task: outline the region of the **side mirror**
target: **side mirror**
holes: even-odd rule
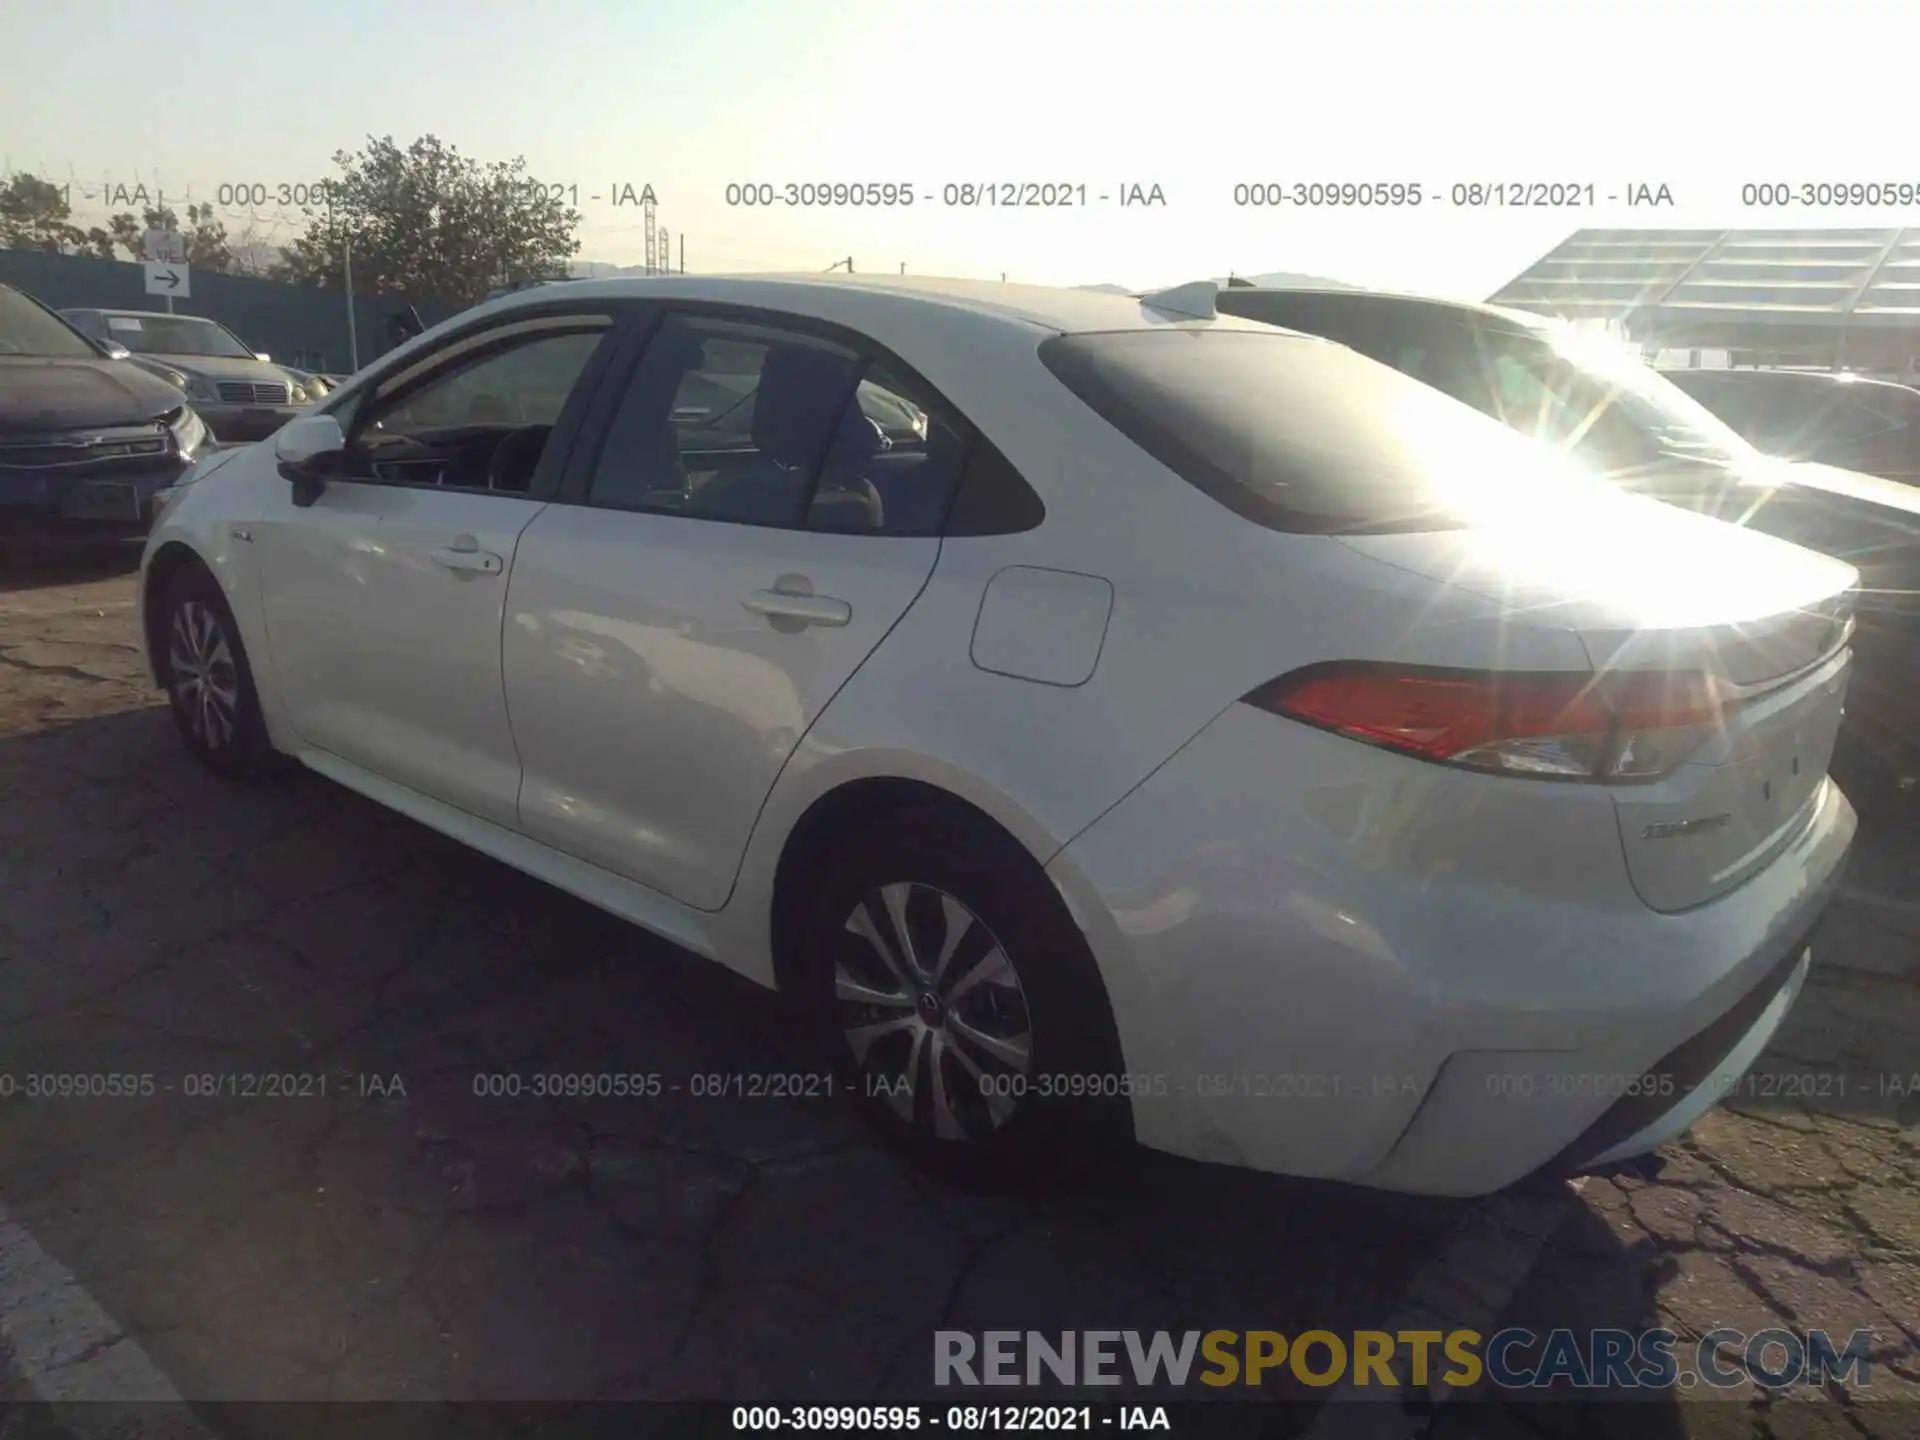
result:
[[[131,353],[128,348],[114,341],[109,340],[100,342],[101,348],[108,358],[119,361],[130,360]]]
[[[293,484],[295,505],[304,508],[312,506],[324,491],[329,475],[339,473],[346,446],[344,433],[338,421],[331,415],[298,415],[282,427],[274,437],[274,450],[279,473]]]

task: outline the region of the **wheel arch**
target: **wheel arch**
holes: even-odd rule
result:
[[[772,983],[805,1013],[811,986],[808,959],[795,943],[808,924],[801,910],[810,877],[822,873],[836,849],[836,837],[859,834],[896,817],[935,815],[976,836],[987,847],[1004,847],[1009,864],[1031,866],[1029,897],[1050,900],[1055,919],[1039,921],[1056,940],[1044,949],[1064,968],[1058,972],[1073,988],[1074,1004],[1094,1053],[1102,1057],[1094,1069],[1124,1073],[1125,1057],[1108,982],[1079,906],[1047,864],[1061,848],[1055,843],[1037,847],[991,810],[967,796],[928,779],[896,774],[868,774],[844,780],[812,798],[783,838],[766,905]],[[1099,1122],[1104,1139],[1131,1141],[1135,1133],[1131,1104],[1115,1102]],[[974,847],[965,835],[955,837],[967,850]]]
[[[1046,856],[1039,855],[990,812],[953,791],[923,779],[899,775],[867,775],[842,781],[813,799],[785,835],[775,864],[769,906],[770,941],[776,985],[785,979],[791,909],[810,872],[832,848],[836,835],[915,811],[945,810],[989,829],[1032,860],[1037,869],[1044,869]]]
[[[196,566],[217,577],[215,570],[193,547],[178,539],[169,539],[160,546],[147,561],[141,578],[140,611],[142,633],[148,670],[156,684],[163,684],[158,659],[164,638],[160,627],[164,623],[159,602],[168,584],[183,571]]]

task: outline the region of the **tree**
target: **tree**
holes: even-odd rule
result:
[[[71,209],[66,189],[40,177],[22,172],[10,176],[0,188],[0,248],[32,249],[55,254],[94,254],[101,258],[112,258],[112,238],[97,226],[85,231],[71,222]]]
[[[271,278],[279,264],[279,247],[272,243],[272,236],[261,228],[257,220],[249,219],[237,234],[229,237],[228,246],[231,253],[231,262],[227,273],[260,278]]]
[[[25,172],[12,175],[0,189],[0,248],[32,249],[57,254],[88,255],[103,259],[143,259],[143,237],[147,229],[182,230],[191,268],[224,273],[232,268],[234,259],[223,224],[216,218],[212,204],[187,206],[187,226],[183,228],[172,206],[146,207],[139,218],[126,211],[110,217],[106,226],[83,229],[73,223],[66,189]]]
[[[107,232],[113,244],[125,250],[131,259],[142,259],[144,235],[148,229],[179,231],[186,244],[188,267],[199,270],[226,273],[232,269],[234,260],[223,223],[215,217],[211,202],[187,207],[187,225],[183,228],[172,206],[145,207],[139,220],[129,212],[122,212],[110,218]]]
[[[483,165],[429,134],[401,150],[391,136],[375,138],[357,155],[342,150],[333,157],[342,174],[328,183],[329,204],[305,207],[306,229],[287,250],[279,278],[341,289],[349,246],[356,290],[404,294],[416,301],[460,307],[475,303],[503,281],[564,275],[566,263],[580,248],[575,232],[582,217],[529,175],[524,158]]]

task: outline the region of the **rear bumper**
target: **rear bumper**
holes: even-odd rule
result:
[[[1609,796],[1390,760],[1365,747],[1235,706],[1054,859],[1050,868],[1099,961],[1122,1040],[1138,1138],[1148,1146],[1198,1158],[1410,1192],[1466,1196],[1493,1192],[1548,1166],[1589,1165],[1684,1129],[1761,1049],[1791,1002],[1799,954],[1836,888],[1857,827],[1851,805],[1826,782],[1803,828],[1769,866],[1712,902],[1669,915],[1650,911],[1632,888]]]
[[[1554,1176],[1575,1175],[1647,1153],[1679,1137],[1727,1095],[1751,1069],[1797,999],[1812,963],[1812,944],[1795,943],[1756,986],[1711,1024],[1649,1068],[1638,1093],[1620,1098],[1544,1170]]]

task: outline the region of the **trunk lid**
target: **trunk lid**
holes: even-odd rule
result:
[[[1817,806],[1841,716],[1850,657],[1846,651],[1859,582],[1853,566],[1781,541],[1635,496],[1560,497],[1537,513],[1482,516],[1467,528],[1414,534],[1343,537],[1340,542],[1377,560],[1499,600],[1514,612],[1514,628],[1557,628],[1575,633],[1597,672],[1652,670],[1704,671],[1716,677],[1732,699],[1721,726],[1674,771],[1660,780],[1609,785],[1635,889],[1652,909],[1668,913],[1707,903],[1766,866],[1804,828]]]

